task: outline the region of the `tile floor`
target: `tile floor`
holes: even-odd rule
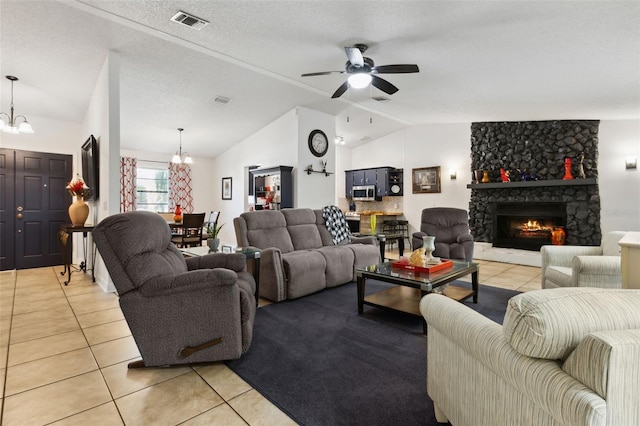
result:
[[[127,369],[128,362],[139,359],[139,353],[118,305],[117,295],[105,293],[91,281],[88,274],[74,273],[70,284],[66,287],[60,274],[61,266],[25,270],[0,272],[0,418],[1,425],[129,425],[178,425],[286,425],[295,423],[222,363],[172,368]],[[481,284],[525,291],[540,288],[540,268],[484,261],[479,261]]]

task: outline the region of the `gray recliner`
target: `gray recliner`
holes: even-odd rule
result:
[[[93,230],[94,240],[118,293],[121,308],[142,357],[142,362],[131,363],[130,367],[168,365],[238,359],[250,346],[256,307],[254,278],[246,269],[246,260],[242,254],[215,253],[186,259],[171,241],[171,233],[167,222],[156,213],[137,211],[113,215],[104,219]]]
[[[473,238],[469,232],[468,217],[467,211],[462,209],[445,207],[437,207],[433,208],[427,208],[422,210],[420,231],[412,234],[412,246],[414,250],[422,247],[423,243],[422,237],[426,235],[435,236],[435,247],[434,256],[450,259],[455,259],[464,260],[471,262],[473,257],[474,243]]]

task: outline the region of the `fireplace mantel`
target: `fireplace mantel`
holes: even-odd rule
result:
[[[583,179],[578,179],[564,180],[560,179],[548,180],[526,181],[503,182],[487,183],[467,184],[467,188],[479,190],[498,189],[515,188],[538,187],[565,186],[576,186],[597,185],[597,178],[587,178]]]

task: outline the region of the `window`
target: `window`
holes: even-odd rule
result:
[[[169,173],[167,163],[155,163],[139,160],[137,165],[136,192],[136,196],[137,210],[141,210],[157,212],[169,212]]]

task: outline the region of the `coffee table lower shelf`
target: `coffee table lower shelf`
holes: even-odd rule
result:
[[[419,289],[398,285],[370,295],[365,297],[363,303],[367,305],[374,306],[379,308],[388,309],[399,311],[419,317],[422,317],[419,307],[420,299],[425,295]],[[475,292],[471,289],[457,286],[450,285],[444,290],[443,294],[457,301],[462,301],[472,296]]]

